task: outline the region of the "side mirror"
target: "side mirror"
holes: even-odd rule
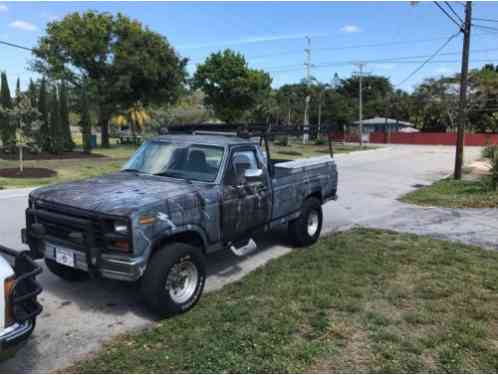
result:
[[[263,174],[263,170],[261,169],[248,169],[244,171],[244,176],[247,182],[251,183],[252,182],[256,182],[262,178]]]

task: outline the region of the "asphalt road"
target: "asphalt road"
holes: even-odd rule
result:
[[[414,189],[414,184],[427,184],[448,174],[452,170],[454,153],[453,147],[435,146],[392,146],[381,149],[336,156],[339,172],[339,201],[327,203],[324,209],[324,233],[346,229],[356,225],[371,226],[432,235],[438,237],[478,244],[498,249],[498,216],[496,210],[460,210],[416,208],[396,201],[397,197]],[[34,335],[14,359],[0,364],[0,372],[50,372],[66,366],[97,349],[106,339],[129,330],[144,327],[154,319],[142,306],[136,286],[117,282],[92,280],[84,283],[67,283],[46,271],[39,278],[45,289],[41,296],[44,311],[38,320]],[[212,291],[243,276],[271,259],[285,254],[291,250],[285,246],[285,232],[278,232],[270,239],[263,239],[259,252],[242,259],[228,253],[218,254],[210,258],[207,290]],[[2,244],[21,249],[19,233],[24,224],[24,212],[28,190],[0,191],[0,240]],[[466,148],[466,161],[477,159],[481,150],[477,148]]]

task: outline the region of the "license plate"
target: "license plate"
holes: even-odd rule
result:
[[[47,244],[47,248],[51,249],[55,254],[55,259],[57,263],[67,266],[71,267],[75,267],[75,255],[73,250],[72,252],[72,250],[55,245],[51,244]]]

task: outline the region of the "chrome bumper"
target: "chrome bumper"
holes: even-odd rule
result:
[[[3,329],[0,333],[0,359],[5,359],[13,356],[19,347],[23,345],[34,329],[34,323],[31,321],[20,323],[16,323],[10,326]]]
[[[105,278],[126,281],[136,281],[142,276],[145,266],[144,268],[145,261],[141,258],[118,258],[114,256],[102,253],[100,263],[97,267],[98,274]],[[83,252],[76,250],[72,250],[75,255],[75,268],[83,271],[88,272],[88,268],[87,255]],[[44,257],[55,261],[55,255],[52,251],[45,249],[44,253]]]

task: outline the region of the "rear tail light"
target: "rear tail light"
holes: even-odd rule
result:
[[[15,278],[14,276],[5,279],[4,284],[5,309],[5,327],[7,327],[14,323],[12,300],[13,288],[14,288]]]

